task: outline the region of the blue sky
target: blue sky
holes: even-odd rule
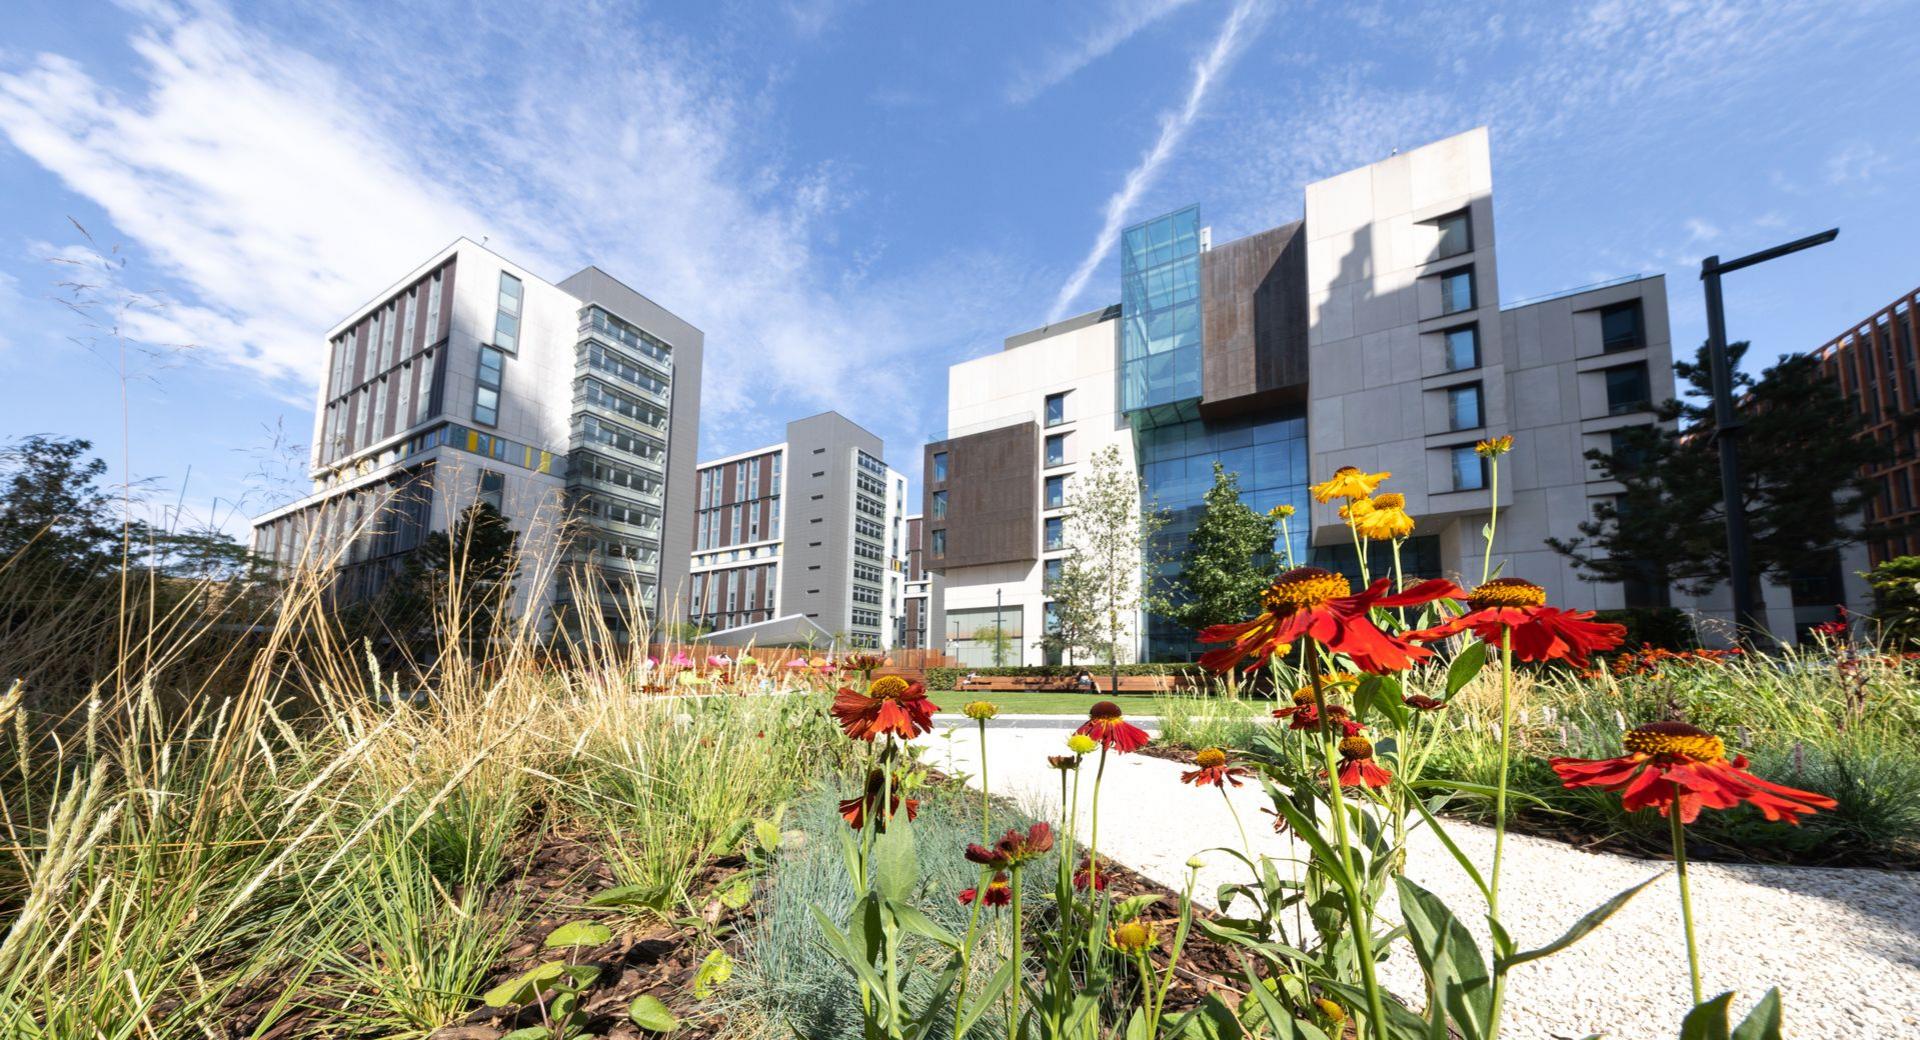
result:
[[[1703,337],[1696,264],[1839,224],[1838,243],[1736,276],[1728,291],[1732,335],[1754,339],[1758,358],[1814,347],[1920,282],[1919,4],[1908,3],[1390,4],[1264,0],[1090,0],[1080,3],[729,2],[535,4],[14,0],[0,58],[0,435],[84,435],[160,509],[242,531],[245,517],[298,492],[324,328],[460,233],[556,278],[593,261],[707,331],[701,455],[713,456],[777,439],[786,419],[834,407],[884,436],[894,463],[917,475],[920,443],[944,433],[946,365],[998,348],[1003,336],[1118,299],[1112,236],[1122,225],[1198,200],[1218,242],[1297,218],[1304,183],[1483,123],[1492,129],[1502,290],[1510,301],[1635,272],[1666,272],[1681,350]]]

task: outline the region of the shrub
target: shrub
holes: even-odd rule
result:
[[[1700,645],[1692,621],[1684,611],[1670,607],[1630,608],[1596,612],[1596,620],[1621,624],[1628,630],[1622,648],[1628,650],[1651,648],[1674,650],[1692,649]]]
[[[925,683],[929,689],[954,689],[959,681],[971,674],[983,677],[993,676],[1070,678],[1085,670],[1099,678],[1112,674],[1107,665],[1086,664],[989,667],[938,667],[925,669]],[[1195,679],[1205,679],[1205,674],[1195,663],[1136,663],[1119,665],[1120,676],[1189,676]]]

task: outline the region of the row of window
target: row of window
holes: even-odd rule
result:
[[[414,347],[420,318],[421,288],[425,287],[425,320],[429,323],[426,347],[431,348],[437,340],[438,321],[441,310],[444,267],[370,315],[368,328],[369,356],[358,381],[363,383],[388,370],[409,356]],[[337,397],[344,395],[353,376],[358,334],[351,330],[334,340],[330,376],[331,394]]]
[[[585,415],[580,420],[583,439],[617,449],[650,462],[660,463],[664,452],[664,447],[655,436],[634,431],[591,415]]]
[[[876,561],[884,561],[885,555],[881,547],[859,539],[855,539],[853,545],[853,551],[855,555]]]
[[[881,487],[875,493],[884,494],[884,478],[886,474],[886,467],[884,462],[861,450],[856,449],[856,459],[860,468],[882,479]]]
[[[632,360],[598,343],[589,343],[587,353],[587,363],[590,368],[600,371],[664,400],[668,395],[670,383],[652,374]]]
[[[856,472],[856,485],[860,490],[880,498],[884,499],[886,492],[886,486],[884,480],[875,478],[863,472]]]
[[[864,517],[854,517],[854,523],[855,531],[859,534],[875,540],[884,540],[884,530],[883,526]]]
[[[479,349],[479,361],[477,373],[473,418],[478,423],[489,426],[497,425],[502,387],[505,355],[496,347],[483,345]]]
[[[630,489],[644,494],[656,496],[660,494],[661,484],[659,479],[632,468],[611,461],[598,456],[582,454],[576,462],[577,469],[585,478]]]
[[[584,399],[588,404],[604,408],[658,430],[666,431],[668,424],[668,414],[664,409],[642,401],[607,385],[594,378],[587,378],[584,382]]]
[[[597,518],[657,532],[661,525],[661,513],[657,508],[595,495],[586,497],[585,504],[588,513]]]
[[[860,627],[877,628],[881,625],[881,615],[879,611],[870,610],[858,608],[850,609],[850,617],[852,625]]]
[[[721,505],[728,470],[732,471],[734,483],[734,500],[740,503],[759,496],[763,455],[718,465],[700,471],[700,484],[697,500],[700,508],[713,508]],[[783,455],[775,451],[770,457],[770,497],[779,498]]]
[[[669,368],[672,363],[672,347],[641,329],[597,307],[588,307],[584,326]]]
[[[851,591],[852,601],[878,606],[882,601],[880,591],[862,586],[852,586]]]
[[[497,296],[496,323],[493,340],[494,345],[509,353],[517,353],[524,293],[523,285],[520,279],[503,270],[500,275]]]
[[[762,540],[761,510],[758,502],[750,503],[737,503],[717,509],[703,510],[697,514],[696,549],[711,549],[727,545]],[[780,539],[781,515],[779,500],[775,496],[767,510],[769,521],[765,538],[770,540]]]

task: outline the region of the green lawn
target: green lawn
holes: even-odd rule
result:
[[[943,711],[957,713],[971,700],[985,700],[997,705],[1002,714],[1020,715],[1043,714],[1084,714],[1091,704],[1103,699],[1111,699],[1120,704],[1126,713],[1134,715],[1156,715],[1154,695],[1143,693],[1123,693],[1117,696],[1071,692],[1002,692],[935,690],[928,695]]]

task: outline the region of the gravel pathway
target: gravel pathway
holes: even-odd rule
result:
[[[1696,863],[1691,875],[1707,993],[1737,989],[1736,1012],[1740,1014],[1769,987],[1779,986],[1785,996],[1789,1036],[1830,1040],[1920,1037],[1920,873]],[[1516,969],[1510,983],[1504,1036],[1525,1040],[1603,1035],[1620,1040],[1673,1040],[1689,1000],[1675,882],[1669,876],[1649,887],[1598,930],[1567,951]],[[1239,844],[1233,818],[1218,791],[1179,784],[1180,764],[1136,755],[1110,757],[1102,794],[1102,852],[1171,888],[1184,884],[1186,859],[1201,849]],[[1508,835],[1502,885],[1508,927],[1523,949],[1545,944],[1604,899],[1666,869],[1660,862],[1581,850],[1524,835]],[[1070,723],[1012,725],[994,722],[988,736],[992,788],[1043,818],[1058,818],[1058,774],[1046,767],[1045,755],[1062,753]],[[1438,895],[1475,931],[1483,952],[1489,948],[1479,891],[1432,834],[1421,829],[1410,839],[1408,876]],[[962,721],[923,738],[929,763],[978,775],[978,738],[973,726]],[[1291,839],[1271,833],[1265,793],[1251,785],[1230,793],[1257,851],[1277,857],[1294,855]],[[1402,942],[1383,968],[1383,981],[1398,994],[1418,996],[1421,979],[1410,949]],[[1447,830],[1484,871],[1491,860],[1492,830],[1455,822]],[[1244,867],[1216,852],[1201,873],[1198,896],[1210,904],[1216,884],[1243,879]],[[1081,778],[1080,833],[1085,834],[1092,775]]]

